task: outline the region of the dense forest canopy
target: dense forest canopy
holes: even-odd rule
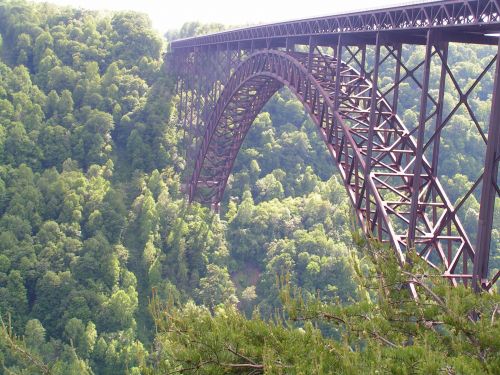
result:
[[[437,296],[429,296],[428,306],[405,303],[404,289],[388,292],[384,303],[377,304],[377,270],[396,280],[391,285],[403,285],[394,267],[383,267],[359,250],[368,246],[356,234],[347,196],[324,147],[298,100],[286,88],[275,95],[257,118],[238,157],[219,216],[196,204],[187,205],[180,188],[186,164],[182,134],[175,107],[174,82],[162,57],[167,42],[153,31],[146,15],[126,12],[106,13],[12,0],[0,0],[0,317],[0,373],[29,374],[254,373],[330,373],[335,367],[347,373],[372,372],[382,360],[385,371],[394,372],[400,362],[405,374],[415,367],[425,372],[492,373],[500,367],[496,295],[479,298],[463,290],[451,291],[437,280]],[[482,141],[464,110],[443,131],[443,161],[439,171],[452,200],[460,199],[482,168]],[[452,70],[465,86],[491,58],[491,48],[452,44]],[[490,72],[471,99],[483,124],[487,124],[492,77]],[[221,30],[226,26],[191,23],[166,35],[170,39]],[[459,213],[469,232],[475,233],[478,209],[477,195],[470,198]],[[404,99],[403,122],[415,125],[419,98],[408,94]],[[492,269],[500,268],[500,210],[495,211]],[[462,321],[475,306],[488,317],[477,324]],[[419,48],[407,48],[404,53],[409,62],[423,52]],[[394,328],[392,320],[398,313],[409,320]],[[341,316],[345,324],[332,326],[330,316]],[[370,317],[370,324],[351,320],[360,315]],[[417,360],[426,354],[433,360],[424,366]],[[450,94],[445,105],[452,106],[455,98]]]

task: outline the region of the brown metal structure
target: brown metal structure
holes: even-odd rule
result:
[[[500,64],[499,60],[500,0],[449,0],[408,5],[400,7],[246,28],[171,42],[167,59],[177,76],[178,114],[185,132],[187,159],[191,176],[189,183],[189,198],[217,208],[222,199],[228,178],[241,145],[254,120],[271,97],[283,87],[289,88],[303,104],[317,128],[339,170],[359,222],[365,232],[392,246],[401,264],[405,263],[409,250],[413,249],[432,267],[453,283],[469,283],[477,289],[491,289],[500,274],[488,275],[495,198],[500,195],[498,172],[500,153]],[[460,110],[467,112],[484,142],[484,169],[472,187],[459,201],[452,204],[440,182],[438,171],[442,131]],[[491,45],[491,55],[478,77],[472,77],[466,88],[456,79],[449,64],[449,43],[462,43]],[[483,126],[469,99],[485,76],[494,73],[489,125]],[[461,222],[458,212],[472,195],[477,195],[481,203],[475,244]],[[418,120],[412,124],[402,124],[400,104],[403,86],[419,93],[420,99]],[[422,48],[422,60],[410,63],[402,56],[408,48]],[[445,93],[454,92],[458,99],[451,111],[444,109]],[[380,73],[384,68],[384,83]]]

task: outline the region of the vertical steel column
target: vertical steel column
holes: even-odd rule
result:
[[[485,159],[485,163],[481,196],[478,226],[477,245],[474,259],[473,276],[473,280],[474,290],[479,291],[487,282],[491,238],[496,192],[495,186],[497,181],[500,152],[500,37],[499,39],[492,102],[488,134],[488,139]]]
[[[178,121],[180,122],[182,110],[183,102],[183,75],[180,66],[180,61],[177,61],[177,65],[178,93],[179,97],[178,114]],[[180,60],[180,57],[177,57],[176,60]]]
[[[339,93],[340,89],[341,69],[342,62],[341,58],[342,54],[342,36],[340,33],[339,35],[336,48],[335,50],[334,48],[336,61],[335,76],[335,81],[334,104],[334,110],[336,113],[339,109]],[[336,127],[334,121],[335,116],[333,116],[331,126],[329,132],[328,140],[331,144],[334,130]],[[341,154],[341,150],[339,150],[339,155]],[[335,141],[338,142],[338,140]]]
[[[196,59],[197,57],[197,48],[195,48],[192,55],[192,61],[190,65],[189,76],[189,85],[188,83],[190,94],[190,108],[189,121],[188,119],[189,125],[189,131],[191,139],[192,144],[193,135],[197,136],[196,135],[196,130],[193,123],[195,104],[194,91],[195,93],[194,87],[195,83],[194,80]],[[193,149],[193,154],[195,151]]]
[[[227,43],[226,52],[226,59],[227,67],[225,80],[227,81],[224,84],[229,80],[231,74],[232,58],[232,53],[230,49],[229,43]]]
[[[339,35],[338,42],[336,48],[336,60],[335,83],[335,92],[334,101],[335,111],[338,111],[340,105],[339,102],[340,81],[341,79],[342,56],[342,35]]]
[[[316,47],[313,36],[309,37],[309,41],[308,58],[308,72],[311,73],[312,71],[312,65],[314,54],[314,50]]]
[[[188,151],[189,153],[191,138],[191,134],[187,131],[188,121],[188,110],[189,106],[188,101],[189,100],[188,95],[189,91],[188,82],[189,77],[190,55],[188,51],[185,56],[183,63],[183,81],[182,79],[184,96],[185,101],[183,106],[183,127],[185,136],[186,148],[186,158],[189,157]]]
[[[316,48],[316,44],[314,39],[311,35],[311,37],[309,37],[308,56],[308,60],[307,65],[308,73],[312,73],[313,69],[314,49]],[[306,86],[304,97],[305,100],[308,100],[309,90]]]
[[[172,58],[173,61],[174,59],[173,65],[173,69],[172,69],[175,75],[176,82],[175,83],[175,95],[179,95],[180,77],[177,60],[176,58]]]
[[[361,50],[361,65],[360,69],[361,75],[364,79],[366,76],[366,44],[362,44],[364,45],[360,46]]]
[[[392,107],[393,115],[397,116],[398,103],[399,99],[399,92],[401,72],[401,67],[402,49],[402,45],[400,42],[395,48],[397,49],[396,56],[396,68],[394,86],[395,84],[394,90]]]
[[[196,135],[200,134],[200,126],[202,125],[201,120],[202,105],[201,103],[202,99],[201,84],[201,76],[203,76],[202,57],[201,51],[198,48],[195,52],[195,58],[194,62],[195,66],[195,73],[196,89],[194,84],[193,86],[193,91],[196,92],[195,109],[196,118],[195,129]]]
[[[236,66],[241,62],[242,54],[242,49],[241,44],[239,41],[237,44],[237,58],[238,64],[237,62]]]
[[[179,96],[178,114],[177,119],[178,125],[182,127],[184,144],[183,151],[184,160],[188,161],[187,160],[187,136],[186,131],[185,122],[184,107],[183,103],[185,94],[184,93],[184,85],[185,87],[183,73],[179,68]]]
[[[433,45],[432,40],[433,35],[431,30],[428,30],[427,35],[422,88],[420,106],[420,107],[417,142],[416,149],[413,174],[412,195],[408,231],[408,248],[414,247],[415,241],[415,234],[417,222],[419,197],[422,170],[423,152],[425,130],[425,126],[427,115],[427,103],[429,88],[432,48]]]
[[[368,182],[371,171],[372,162],[373,140],[375,131],[374,129],[377,124],[377,100],[378,82],[381,48],[381,38],[380,33],[377,33],[376,38],[375,53],[374,68],[372,77],[372,86],[370,102],[370,107],[368,136],[366,156],[365,185],[365,195],[366,205],[365,203],[367,222],[367,226],[370,222],[372,226],[376,223],[371,223],[370,185]]]
[[[222,65],[221,58],[221,53],[222,47],[221,45],[217,45],[215,49],[216,61],[217,61],[216,66],[215,74],[216,82],[216,90],[215,103],[217,102],[217,98],[220,96],[222,89],[221,84],[220,65]]]
[[[217,53],[212,53],[209,48],[206,49],[207,63],[208,66],[208,61],[210,61],[211,69],[207,71],[208,79],[208,83],[210,88],[211,104],[211,111],[215,108],[217,101],[217,94],[218,96],[217,87],[217,73],[216,73],[218,61],[217,60]]]
[[[437,48],[441,49],[442,55],[441,62],[440,85],[439,83],[438,104],[436,110],[436,119],[435,130],[436,134],[433,145],[432,162],[432,177],[437,179],[441,136],[441,130],[440,130],[443,120],[444,97],[446,86],[446,76],[447,72],[446,70],[448,62],[448,52],[449,42],[442,42]],[[433,224],[437,223],[437,208],[434,204],[433,209]],[[432,191],[432,202],[436,203],[437,193],[434,188]]]
[[[212,51],[208,48],[206,50],[207,66],[210,65],[210,69],[206,71],[207,77],[207,85],[211,99],[211,103],[210,112],[215,108],[217,101],[217,69],[218,63],[217,58],[217,54]]]

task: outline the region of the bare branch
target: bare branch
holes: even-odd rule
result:
[[[492,314],[491,320],[491,324],[494,324],[495,319],[495,315],[496,317],[498,310],[498,306],[499,308],[498,304],[496,304],[494,310]]]
[[[227,347],[226,345],[226,349],[235,355],[249,362],[250,363],[255,365],[255,362],[251,359],[247,357],[233,349],[228,345]]]

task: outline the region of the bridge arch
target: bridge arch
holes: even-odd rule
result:
[[[371,81],[349,66],[321,53],[311,54],[273,50],[261,50],[251,55],[236,68],[223,90],[208,120],[194,168],[189,189],[189,199],[217,205],[221,200],[236,157],[246,135],[255,118],[275,92],[284,86],[288,87],[302,103],[314,122],[338,169],[358,219],[365,233],[377,236],[381,241],[392,245],[401,264],[405,262],[406,254],[411,247],[433,268],[440,271],[454,283],[472,276],[458,269],[460,263],[465,270],[474,257],[473,247],[452,205],[427,160],[422,161],[423,174],[418,174],[419,189],[415,195],[413,169],[416,163],[416,142],[383,95],[375,90]],[[409,211],[416,198],[417,211],[413,220]]]

